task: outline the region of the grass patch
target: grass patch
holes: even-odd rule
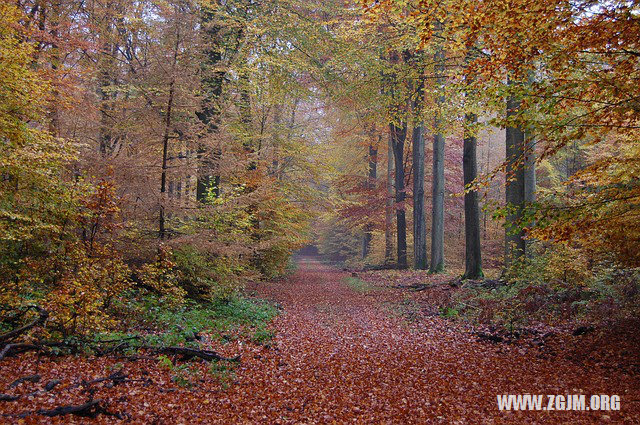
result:
[[[361,293],[367,293],[372,291],[376,289],[373,285],[367,282],[356,277],[346,277],[344,281],[350,288],[356,292]]]

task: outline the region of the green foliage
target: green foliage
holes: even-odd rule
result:
[[[251,338],[252,342],[256,343],[261,345],[268,346],[270,342],[275,336],[274,331],[267,329],[262,325],[257,327],[257,328]]]
[[[321,236],[319,246],[319,250],[321,254],[331,261],[342,263],[350,259],[356,258],[360,255],[361,243],[359,236],[342,224],[335,218],[331,218],[322,224],[321,229]]]
[[[118,306],[118,310],[129,318],[129,326],[155,330],[143,338],[146,344],[156,346],[164,346],[177,345],[194,346],[198,345],[197,337],[202,334],[210,334],[223,340],[228,340],[236,335],[245,334],[249,337],[257,336],[259,340],[267,341],[266,334],[266,326],[277,314],[276,308],[266,301],[247,298],[237,295],[224,299],[217,299],[211,302],[200,303],[190,300],[179,306],[168,304],[164,298],[153,294],[137,294],[131,293],[122,304]],[[102,336],[103,339],[118,339],[117,333],[108,337]]]
[[[457,309],[449,307],[444,307],[440,306],[439,312],[442,317],[450,319],[455,318],[459,315],[459,311]]]
[[[360,293],[367,293],[372,291],[376,289],[373,285],[367,282],[356,277],[345,277],[345,283],[353,290]]]
[[[223,389],[227,389],[232,381],[235,379],[234,364],[222,361],[215,361],[210,363],[208,370],[208,373],[222,385]]]

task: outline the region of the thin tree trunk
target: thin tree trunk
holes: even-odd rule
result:
[[[507,211],[505,227],[505,267],[508,267],[525,253],[525,245],[524,232],[521,225],[522,214],[525,201],[525,181],[524,164],[525,134],[521,128],[508,126],[506,130],[506,197]],[[514,95],[510,95],[507,101],[507,118],[517,115],[521,103]],[[510,79],[509,84],[513,84]]]
[[[464,201],[465,223],[465,269],[464,278],[471,279],[478,279],[483,277],[481,254],[480,231],[480,219],[478,197],[477,190],[465,192]],[[469,127],[476,123],[477,119],[476,114],[468,113],[464,115],[466,123],[463,150],[463,172],[465,189],[469,185],[473,183],[477,176],[477,139],[473,132]]]
[[[99,82],[100,108],[100,126],[99,130],[100,154],[105,157],[111,154],[112,143],[111,122],[110,114],[112,108],[111,103],[114,95],[109,93],[109,87],[112,85],[111,72],[114,66],[114,59],[117,53],[117,45],[111,41],[112,33],[112,28],[107,16],[106,27],[102,36],[108,40],[103,43],[103,49],[100,61]]]
[[[413,182],[413,219],[414,241],[414,268],[424,270],[428,269],[427,252],[426,229],[425,211],[424,188],[425,158],[425,146],[422,122],[413,128],[413,165],[414,169]]]
[[[432,218],[431,241],[431,265],[430,272],[435,273],[443,271],[445,266],[444,253],[444,194],[445,188],[444,165],[444,147],[445,141],[442,131],[442,124],[441,109],[445,103],[444,90],[445,79],[444,74],[444,53],[442,45],[438,44],[434,57],[436,74],[436,82],[437,88],[440,93],[436,96],[436,115],[434,128],[436,132],[433,139],[433,169],[432,198]],[[436,21],[436,32],[440,32],[442,28],[442,24]]]
[[[371,189],[375,188],[375,184],[377,177],[377,170],[378,148],[372,144],[369,146],[368,153],[369,168],[368,175],[367,188]],[[365,230],[363,238],[363,245],[362,256],[364,260],[370,254],[370,248],[372,237],[373,223],[369,222],[365,226]]]
[[[178,27],[176,27],[176,39],[174,49],[169,88],[165,118],[165,125],[163,137],[162,169],[161,178],[161,194],[159,218],[159,238],[164,239],[166,235],[165,220],[165,214],[166,192],[168,147],[172,122],[172,111],[174,100],[176,77],[176,69],[180,38]],[[178,197],[180,197],[181,186],[178,187]]]
[[[528,133],[525,133],[525,147],[524,170],[524,196],[525,204],[529,205],[534,203],[536,200],[536,172],[535,168],[536,164],[535,149],[535,140],[532,134]],[[533,253],[532,250],[532,240],[526,238],[525,243],[525,253],[528,258],[532,258]],[[536,223],[528,223],[528,227],[533,225]]]
[[[388,265],[393,262],[393,206],[394,198],[393,200],[394,178],[394,159],[392,135],[390,132],[388,139],[387,173],[387,197],[385,209],[385,264]]]
[[[405,121],[400,127],[394,124],[390,124],[390,129],[392,136],[395,167],[395,196],[397,239],[397,267],[401,269],[407,268],[406,224],[405,207],[405,200],[406,196],[404,168],[404,144],[406,139],[407,129],[407,125]]]
[[[59,34],[58,27],[60,23],[60,4],[57,2],[53,2],[51,6],[51,14],[50,19],[52,28],[51,33],[51,37],[53,41],[51,47],[52,52],[51,63],[51,68],[54,74],[54,78],[58,78],[55,76],[60,66],[60,54],[57,42]],[[49,131],[53,136],[58,137],[60,134],[60,124],[59,111],[60,93],[56,83],[53,85],[52,92],[52,102],[50,102],[49,111]]]
[[[488,215],[486,207],[483,213],[483,237],[486,241],[487,235],[487,217]],[[486,161],[486,165],[483,172],[488,172],[490,164],[490,153],[491,151],[490,146],[487,145],[486,150],[487,150]],[[487,190],[487,194],[485,196],[485,203],[486,203],[491,192],[491,187],[489,186]]]
[[[280,128],[282,119],[281,114],[283,108],[283,104],[277,104],[274,109],[273,124],[274,131],[272,143],[272,163],[271,170],[269,174],[273,176],[277,179],[279,179],[279,157],[280,153],[279,152],[281,143],[280,138]]]

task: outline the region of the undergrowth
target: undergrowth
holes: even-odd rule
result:
[[[466,282],[439,305],[440,316],[452,319],[460,319],[479,323],[496,325],[512,330],[528,326],[535,322],[541,322],[549,324],[566,323],[594,323],[640,317],[640,269],[622,269],[612,266],[601,266],[588,270],[573,263],[568,259],[561,261],[550,256],[541,255],[535,259],[524,260],[510,271],[502,281]]]
[[[118,306],[122,314],[126,314],[129,319],[127,331],[112,332],[96,334],[95,341],[103,341],[133,338],[129,344],[132,349],[142,345],[161,346],[176,346],[197,347],[205,335],[209,338],[227,342],[240,338],[245,338],[264,345],[274,336],[266,327],[278,312],[275,306],[263,300],[249,298],[238,295],[205,303],[190,301],[179,307],[170,308],[162,303],[162,299],[152,295],[138,297],[132,296],[123,305]]]

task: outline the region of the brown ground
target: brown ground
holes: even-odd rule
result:
[[[260,295],[277,301],[284,309],[273,325],[277,333],[271,347],[248,344],[230,344],[221,349],[227,354],[242,354],[234,382],[227,390],[203,373],[203,382],[191,390],[180,388],[170,381],[168,372],[158,369],[156,360],[124,361],[122,371],[127,374],[127,381],[114,386],[99,383],[86,388],[71,388],[72,383],[109,375],[118,359],[80,358],[49,359],[30,354],[0,362],[0,393],[21,394],[40,389],[50,379],[63,379],[54,392],[41,393],[12,402],[0,401],[0,413],[13,414],[86,401],[92,393],[112,413],[118,412],[132,423],[266,423],[432,423],[455,424],[518,423],[640,423],[640,380],[637,374],[584,358],[578,361],[555,350],[553,355],[527,346],[478,342],[466,329],[438,317],[422,315],[408,320],[401,310],[407,295],[400,290],[382,286],[359,291],[344,283],[349,274],[307,259],[292,277],[254,288]],[[497,407],[496,394],[558,394],[603,394],[618,394],[621,398],[621,412],[500,412]],[[89,419],[67,416],[51,419],[33,413],[22,419],[26,424],[48,421],[86,423]],[[36,373],[43,375],[40,383],[24,383],[13,389],[6,388],[15,378]],[[102,414],[91,422],[118,422],[117,418]],[[19,418],[5,416],[6,423],[17,423]]]

